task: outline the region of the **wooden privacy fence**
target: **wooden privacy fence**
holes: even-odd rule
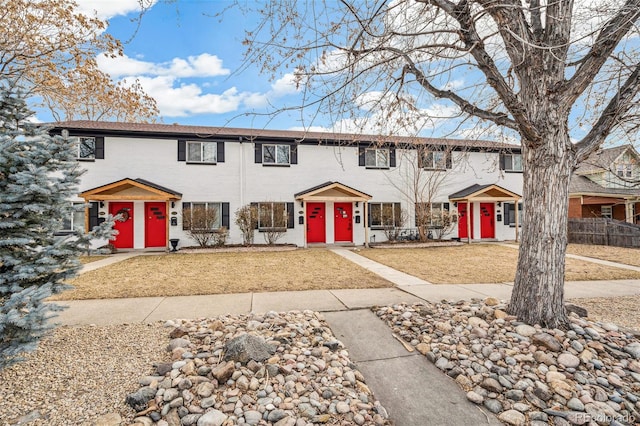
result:
[[[568,237],[569,243],[586,244],[605,245],[623,247],[633,247],[640,248],[640,226],[629,223],[606,218],[569,218],[568,227]]]

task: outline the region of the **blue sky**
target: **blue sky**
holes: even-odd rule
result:
[[[160,122],[170,123],[217,126],[281,129],[299,129],[303,126],[313,125],[309,130],[333,130],[352,133],[364,128],[365,133],[379,133],[377,128],[344,119],[334,122],[321,116],[304,123],[300,121],[300,112],[270,116],[269,111],[300,105],[301,98],[293,83],[293,75],[285,71],[271,76],[260,73],[255,64],[241,71],[244,49],[242,42],[246,30],[254,28],[259,18],[244,15],[232,7],[231,0],[76,0],[81,10],[107,20],[109,24],[107,31],[124,44],[124,56],[114,59],[98,57],[98,66],[116,80],[139,81],[148,94],[156,99],[160,112]],[[479,137],[483,139],[500,139],[503,135],[495,125],[478,126],[474,119],[463,123],[448,118],[457,112],[450,102],[425,97],[419,106],[423,118],[419,119],[417,128],[421,136],[450,137]],[[475,82],[480,80],[477,69],[446,78],[441,83],[443,89],[475,91]],[[358,119],[367,113],[366,100],[377,96],[374,88],[366,93],[360,93],[353,103],[359,106]],[[586,131],[573,123],[571,135],[580,139]],[[151,5],[139,20],[139,1]],[[579,115],[585,110],[578,104],[573,115]],[[42,121],[52,121],[46,114],[37,117]],[[224,20],[215,15],[225,10]],[[254,0],[239,0],[251,5]],[[314,111],[306,111],[310,117]],[[637,47],[637,38],[632,42]]]
[[[241,73],[236,73],[242,63],[244,30],[252,25],[248,18],[233,10],[226,10],[223,20],[215,16],[231,3],[224,0],[158,2],[152,5],[138,22],[137,0],[79,0],[80,7],[87,11],[95,11],[109,22],[108,32],[124,43],[124,56],[116,59],[98,58],[99,67],[116,79],[139,80],[147,92],[156,99],[164,123],[172,123],[240,127],[258,127],[283,129],[296,127],[296,118],[280,116],[273,120],[262,115],[272,109],[270,105],[290,105],[296,102],[297,96],[289,74],[275,75],[272,82],[268,75],[260,75],[253,66]]]

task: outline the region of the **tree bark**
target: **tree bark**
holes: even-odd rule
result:
[[[523,199],[526,203],[523,210],[522,223],[523,227],[515,282],[508,311],[520,320],[530,324],[537,323],[548,328],[567,328],[568,319],[564,306],[564,281],[567,234],[569,182],[575,163],[575,156],[566,130],[563,125],[556,125],[543,136],[543,144],[523,143],[524,182]],[[552,113],[550,117],[558,116]]]

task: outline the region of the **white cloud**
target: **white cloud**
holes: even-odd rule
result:
[[[90,16],[96,16],[101,19],[106,20],[119,15],[126,15],[132,12],[140,12],[141,10],[140,0],[76,0],[79,11]],[[141,0],[145,9],[152,7],[158,0]]]
[[[123,76],[139,75],[156,76],[172,76],[177,78],[198,77],[208,77],[228,75],[231,71],[223,67],[222,60],[215,55],[205,53],[195,56],[190,56],[185,59],[181,58],[174,58],[170,61],[166,62],[157,63],[131,58],[125,55],[113,58],[108,57],[102,54],[96,58],[100,69],[115,78]]]
[[[288,73],[274,82],[271,86],[271,89],[265,93],[253,93],[247,96],[244,100],[245,107],[253,108],[264,108],[268,106],[277,99],[288,95],[297,94],[300,90],[299,85],[301,84],[298,77],[293,73]]]
[[[137,79],[145,91],[156,100],[161,115],[174,117],[187,116],[197,114],[221,114],[237,110],[247,95],[246,93],[239,93],[235,86],[219,94],[204,93],[198,84],[178,84],[176,78],[169,76],[145,77],[130,77],[124,80]]]

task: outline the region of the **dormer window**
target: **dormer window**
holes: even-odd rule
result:
[[[631,178],[632,176],[632,165],[628,163],[618,163],[616,167],[616,171],[618,176],[624,178]]]

